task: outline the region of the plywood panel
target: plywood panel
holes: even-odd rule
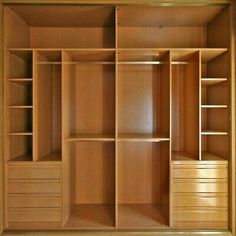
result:
[[[160,203],[161,194],[160,183],[160,167],[161,169],[160,160],[160,148],[161,144],[147,143],[119,143],[118,148],[118,200],[119,204],[141,204],[156,203]]]
[[[110,143],[100,142],[81,142],[74,144],[76,146],[75,159],[76,157],[75,175],[72,177],[75,178],[75,185],[74,187],[76,191],[76,204],[110,204],[114,203],[115,180],[114,179],[115,158],[114,157],[114,144]]]

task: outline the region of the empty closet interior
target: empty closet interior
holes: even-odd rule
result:
[[[230,84],[229,11],[227,6],[137,6],[25,5],[5,5],[4,10],[4,89],[5,103],[4,110],[6,179],[5,200],[5,227],[9,229],[34,228],[103,229],[150,229],[169,228],[228,229],[231,221],[226,214],[218,219],[218,186],[212,201],[215,208],[211,208],[212,213],[196,208],[182,208],[175,202],[179,193],[178,183],[189,175],[173,181],[173,165],[207,165],[202,169],[224,167],[231,161],[230,150],[231,131],[230,118]],[[48,195],[47,206],[27,203],[21,205],[23,200],[11,207],[11,199],[18,194],[23,194],[33,201],[36,192],[42,198],[42,183],[47,184],[50,177],[53,182],[44,189]],[[12,181],[20,181],[19,172],[14,172],[19,167],[37,170],[31,175],[25,177],[32,187],[11,193]],[[210,216],[209,225],[195,225],[191,223],[195,219],[187,219],[188,214],[199,214],[203,217]],[[228,185],[230,178],[225,174],[224,180],[226,185],[221,192],[228,201]],[[42,169],[58,168],[58,174],[43,174]],[[16,211],[24,207],[25,220],[19,218]],[[56,208],[49,200],[56,195],[60,199]],[[226,203],[223,210],[231,212]],[[192,198],[202,197],[203,191]],[[42,220],[44,213],[51,216]],[[212,179],[205,183],[214,184]]]

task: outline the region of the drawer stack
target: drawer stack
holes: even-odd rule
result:
[[[12,229],[15,228],[19,229],[20,228],[50,228],[59,227],[61,222],[61,174],[60,165],[34,164],[28,165],[8,165],[7,196],[7,207],[8,227]]]
[[[173,169],[173,175],[172,188],[173,196],[172,200],[173,212],[173,216],[172,221],[173,227],[180,227],[202,229],[226,229],[228,226],[228,183],[227,179],[228,173],[226,160],[218,163],[206,161],[190,163],[186,161],[173,161],[172,165]]]

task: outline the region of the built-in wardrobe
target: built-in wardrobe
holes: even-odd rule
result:
[[[233,232],[235,215],[234,176],[235,157],[234,146],[234,86],[232,42],[232,8],[230,4],[158,5],[99,4],[95,5],[71,4],[3,4],[3,78],[4,204],[4,230],[60,230],[129,231],[182,232],[194,230],[205,232]]]

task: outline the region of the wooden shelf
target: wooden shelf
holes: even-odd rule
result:
[[[202,63],[206,63],[221,55],[226,52],[227,52],[227,48],[204,48],[206,49],[201,49],[201,59]]]
[[[70,142],[85,141],[105,141],[110,142],[111,140],[111,142],[115,140],[115,139],[114,135],[98,134],[83,134],[85,135],[80,134],[82,135],[72,135],[67,138],[66,137],[66,141]]]
[[[201,105],[201,108],[226,108],[229,106],[225,105]]]
[[[59,163],[61,160],[61,152],[54,152],[52,153],[51,153],[40,158],[39,157],[39,161],[45,162],[49,161],[47,162],[52,162],[50,161],[54,162],[58,161]]]
[[[139,228],[165,228],[167,227],[167,223],[163,215],[162,209],[157,205],[153,204],[119,204],[118,207],[118,228],[126,229]]]
[[[12,132],[10,133],[9,134],[9,135],[14,136],[30,136],[34,134],[31,132]]]
[[[220,83],[228,81],[227,80],[227,78],[202,78],[201,81],[201,85],[204,86],[210,86],[215,85]]]
[[[118,137],[118,141],[133,142],[156,142],[169,141],[170,139],[166,137],[161,135],[149,134],[119,134]]]
[[[114,227],[114,205],[96,204],[79,204],[72,207],[72,210],[68,220],[65,226],[65,228],[82,228],[80,229],[87,228],[109,228]]]
[[[7,106],[11,109],[30,109],[34,107],[31,105],[14,105],[16,106],[12,105],[11,106]]]
[[[202,132],[201,130],[201,135],[228,135],[228,132],[224,131],[220,131],[208,130],[203,130]]]
[[[183,161],[181,160],[186,161],[194,161],[198,160],[198,157],[193,155],[186,152],[172,152],[172,160],[175,161]]]
[[[29,154],[25,154],[21,155],[15,157],[8,161],[11,162],[27,162],[32,161],[32,155],[30,152]]]
[[[228,162],[227,160],[222,157],[219,156],[212,153],[206,152],[202,152],[201,157],[202,161],[221,161]]]

